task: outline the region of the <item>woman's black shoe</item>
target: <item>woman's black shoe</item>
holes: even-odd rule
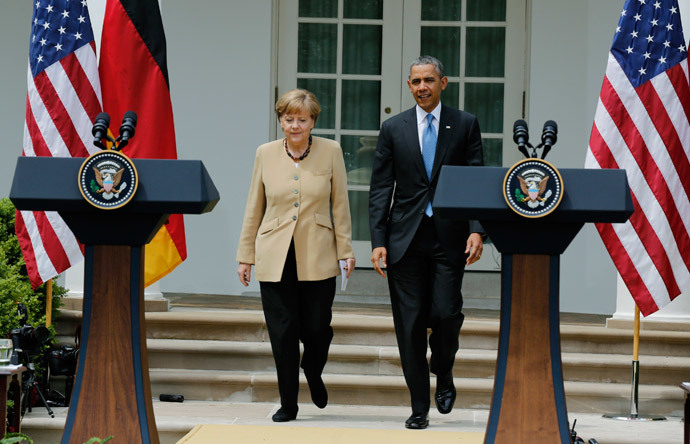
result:
[[[321,377],[321,375],[311,376],[305,374],[310,390],[313,403],[318,407],[322,409],[325,408],[328,402],[328,394],[325,386]]]
[[[296,419],[297,414],[297,410],[296,409],[294,413],[290,413],[283,407],[281,407],[272,417],[273,422],[285,422]]]

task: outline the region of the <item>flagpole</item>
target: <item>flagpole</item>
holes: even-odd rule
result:
[[[53,280],[49,279],[46,283],[46,327],[50,327],[52,322],[52,306],[53,284]]]
[[[639,353],[640,331],[640,310],[637,304],[635,304],[634,326],[633,349],[632,374],[630,414],[623,413],[619,414],[603,414],[604,418],[620,420],[643,421],[651,421],[666,420],[665,416],[653,415],[639,415]]]

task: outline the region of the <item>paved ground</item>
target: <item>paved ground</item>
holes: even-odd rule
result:
[[[426,431],[405,431],[403,423],[409,414],[408,407],[354,406],[330,405],[323,411],[310,404],[301,404],[297,420],[281,424],[273,423],[270,418],[279,406],[272,403],[243,403],[186,401],[182,403],[162,403],[157,401],[153,404],[162,444],[175,443],[197,424],[219,424],[252,425],[279,427],[303,427],[305,436],[310,435],[310,428],[349,428],[403,431],[416,434],[422,439]],[[671,417],[664,421],[645,422],[622,421],[606,419],[599,414],[577,413],[570,415],[571,422],[576,419],[576,432],[586,441],[593,437],[601,444],[683,444],[683,424],[680,418]],[[456,409],[447,416],[431,411],[429,431],[484,433],[489,412],[485,410]],[[55,409],[56,419],[50,419],[44,409],[36,409],[25,418],[23,429],[30,435],[40,437],[35,444],[52,444],[59,440],[67,409]],[[237,442],[229,436],[226,442]],[[418,442],[429,442],[425,439]]]

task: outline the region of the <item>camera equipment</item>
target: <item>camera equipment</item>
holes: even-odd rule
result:
[[[48,354],[48,363],[51,375],[60,376],[66,376],[65,385],[65,394],[63,395],[51,389],[51,398],[56,401],[56,405],[63,406],[68,406],[70,402],[74,381],[78,359],[79,349],[68,345],[62,345],[57,348],[50,350]]]
[[[44,361],[43,350],[50,338],[50,332],[46,327],[40,326],[35,328],[27,323],[28,319],[28,310],[24,304],[18,303],[18,310],[20,327],[12,330],[10,332],[14,348],[19,358],[19,362],[25,365],[27,369],[22,376],[21,405],[21,411],[22,417],[28,407],[30,412],[31,406],[29,400],[29,396],[38,396],[41,400],[46,408],[50,416],[54,418],[54,413],[50,407],[46,398],[41,389],[41,385],[36,378],[35,366],[34,362],[37,358]]]

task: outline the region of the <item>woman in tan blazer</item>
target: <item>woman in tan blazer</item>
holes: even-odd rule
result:
[[[277,370],[281,407],[271,418],[277,423],[296,419],[298,409],[299,371],[300,361],[299,340],[305,345],[301,364],[308,383],[314,404],[321,408],[327,406],[328,396],[321,375],[326,362],[333,331],[330,326],[332,305],[335,293],[335,276],[340,274],[339,260],[344,260],[348,278],[355,265],[351,239],[351,222],[347,191],[346,174],[342,151],[338,142],[310,135],[320,112],[320,106],[315,96],[307,90],[294,89],[284,94],[276,104],[276,112],[286,137],[263,145],[257,149],[254,167],[237,255],[239,280],[246,286],[250,283],[251,267],[255,265],[255,275],[260,284],[262,303]]]

